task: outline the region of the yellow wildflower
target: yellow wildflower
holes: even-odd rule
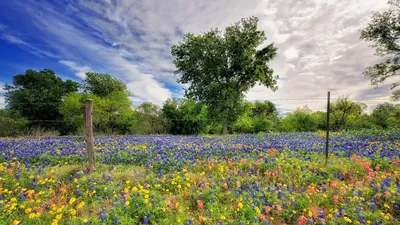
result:
[[[70,209],[69,211],[72,216],[76,215],[76,210],[74,209]]]
[[[77,210],[78,209],[82,208],[85,204],[84,202],[80,202],[77,206]]]
[[[71,205],[76,201],[76,197],[75,199],[74,197],[70,199],[69,204],[71,204]]]
[[[346,222],[351,223],[352,223],[352,220],[345,216],[344,219]]]
[[[56,217],[57,220],[61,220],[62,218],[62,214],[58,214]]]

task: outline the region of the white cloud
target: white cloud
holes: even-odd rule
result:
[[[218,1],[158,0],[122,0],[108,1],[82,0],[69,2],[65,11],[54,8],[50,2],[43,1],[40,5],[32,0],[22,2],[14,1],[10,4],[28,14],[35,27],[63,63],[74,71],[79,77],[83,78],[83,72],[90,69],[100,72],[107,72],[123,80],[134,94],[136,100],[163,100],[176,94],[166,88],[164,84],[175,82],[176,78],[173,74],[174,68],[170,51],[171,46],[181,40],[184,32],[200,33],[216,27],[222,28],[248,16],[255,15],[260,19],[259,28],[265,31],[268,38],[267,43],[274,42],[278,49],[278,56],[269,64],[282,79],[278,81],[279,90],[274,92],[259,86],[253,88],[247,95],[247,99],[288,99],[309,97],[313,99],[326,98],[326,90],[332,90],[332,96],[349,94],[355,99],[372,98],[389,96],[390,92],[386,87],[372,89],[367,78],[361,75],[363,69],[379,60],[367,43],[359,42],[359,32],[369,21],[373,11],[387,9],[386,1],[366,0],[340,1],[306,0],[302,1],[292,0],[285,1],[273,0],[222,0]],[[274,100],[282,110],[291,110],[306,104],[313,109],[324,109],[326,103],[322,100],[293,101],[285,100]],[[26,45],[17,39],[8,38],[16,44]],[[44,13],[38,15],[38,10]]]
[[[287,49],[284,53],[284,54],[288,60],[292,59],[296,59],[298,57],[299,51],[295,48],[292,47],[292,48]]]
[[[93,70],[88,66],[78,66],[75,62],[71,61],[63,60],[61,60],[58,62],[68,67],[74,71],[76,76],[80,78],[85,79],[86,75],[84,74],[87,72],[89,72]]]
[[[2,96],[0,96],[0,109],[5,107],[5,98]]]
[[[5,92],[4,88],[5,84],[6,83],[0,82],[0,94],[4,94]]]
[[[2,33],[0,33],[0,40],[2,39],[12,44],[18,45],[26,49],[32,53],[36,55],[41,57],[45,57],[56,58],[56,56],[52,53],[51,52],[42,50],[34,46],[23,40],[19,37],[15,35],[11,34],[8,34],[4,32]],[[7,28],[4,26],[2,27],[0,23],[0,31],[4,30]]]

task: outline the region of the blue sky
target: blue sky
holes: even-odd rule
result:
[[[200,1],[178,0],[70,0],[16,0],[10,1],[0,0],[0,71],[0,85],[11,82],[13,76],[28,69],[51,69],[64,79],[83,80],[85,72],[92,71],[108,73],[124,81],[130,91],[134,93],[133,101],[138,102],[148,100],[158,103],[170,97],[182,97],[184,86],[176,83],[175,70],[170,53],[170,47],[181,39],[184,33],[191,32],[198,33],[217,27],[222,28],[248,16],[255,15],[260,18],[259,28],[265,31],[269,39],[265,44],[272,42],[278,47],[278,55],[271,65],[282,78],[279,82],[279,91],[273,92],[261,86],[254,87],[247,95],[247,99],[252,100],[308,98],[325,98],[327,90],[331,90],[333,97],[348,94],[354,99],[364,100],[370,107],[378,103],[367,99],[384,98],[389,96],[388,84],[374,90],[366,78],[361,75],[363,69],[379,60],[367,43],[359,41],[359,32],[370,19],[373,11],[384,10],[388,7],[385,1],[369,0],[340,1],[328,0],[304,0],[301,4],[296,0],[285,1],[271,0],[222,0],[216,1],[208,0]],[[275,102],[282,111],[289,111],[306,104],[313,109],[322,109],[326,104],[322,101],[276,101]],[[4,106],[4,91],[0,90],[0,107]]]

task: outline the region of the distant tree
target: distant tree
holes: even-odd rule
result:
[[[101,97],[105,97],[112,93],[113,92],[125,92],[128,94],[127,88],[125,84],[120,80],[108,74],[104,74],[92,72],[86,72],[86,77],[82,84],[82,88],[84,92],[92,94]]]
[[[373,122],[375,121],[374,120],[372,116],[367,114],[363,114],[357,118],[352,125],[352,127],[350,127],[354,130],[365,129],[381,129],[383,128]]]
[[[240,111],[238,112],[238,116],[237,118],[232,125],[232,130],[236,133],[253,133],[254,131],[254,120],[255,116],[254,109],[255,111],[255,106],[252,102],[248,101],[242,101],[240,105]],[[259,111],[256,112],[261,114],[263,114]]]
[[[320,130],[326,130],[326,112],[318,111],[314,112],[312,112],[312,116],[314,121],[316,121],[317,125],[317,129]]]
[[[84,129],[85,121],[84,113],[85,111],[85,103],[87,99],[93,99],[93,121],[94,131],[98,133],[107,133],[128,134],[133,132],[134,120],[133,109],[131,108],[131,104],[128,97],[125,92],[119,91],[114,91],[104,97],[101,97],[96,95],[84,93],[72,93],[65,97],[60,109],[61,113],[64,117],[69,133],[75,133],[82,134]]]
[[[400,63],[400,44],[399,46],[400,38],[400,1],[394,0],[388,3],[395,7],[385,12],[377,12],[372,16],[372,20],[361,33],[361,39],[372,42],[372,47],[376,48],[376,54],[385,58],[385,60],[381,62],[369,67],[365,70],[364,75],[370,78],[373,85],[377,85],[384,82],[388,78],[399,75]],[[400,100],[400,90],[395,90],[392,97],[396,100]],[[393,83],[392,89],[395,89],[400,83]]]
[[[282,128],[281,126],[282,131],[289,132],[313,132],[317,130],[318,126],[318,122],[314,116],[313,118],[312,111],[306,106],[304,106],[304,107],[296,109],[293,113],[289,113],[286,117],[282,119]]]
[[[266,132],[275,130],[277,126],[278,119],[278,115],[279,113],[275,105],[275,104],[270,101],[265,101],[263,102],[257,101],[254,103],[254,107],[252,111],[253,122],[254,132]]]
[[[0,122],[1,126],[0,133],[0,137],[16,136],[23,135],[26,130],[28,123],[27,119],[21,117],[18,112],[13,111],[8,108],[4,108],[6,109],[0,109]]]
[[[220,120],[223,124],[223,129],[222,133],[228,133],[228,127],[238,116],[239,104],[247,91],[258,83],[274,90],[277,89],[277,76],[273,76],[273,70],[266,64],[276,56],[276,49],[272,43],[260,49],[260,45],[264,43],[266,39],[265,33],[257,29],[258,17],[251,17],[227,27],[224,32],[217,29],[211,30],[201,35],[196,35],[189,33],[184,36],[183,41],[173,46],[171,52],[175,58],[174,63],[177,69],[175,73],[182,75],[178,81],[183,84],[190,84],[189,88],[185,91],[185,95],[189,98],[193,98],[207,105],[211,117]]]
[[[86,78],[81,85],[83,92],[70,94],[63,99],[64,100],[60,110],[67,122],[67,127],[70,133],[81,133],[84,126],[84,110],[86,99],[93,99],[93,123],[95,132],[107,133],[128,134],[132,132],[134,123],[133,110],[129,98],[130,93],[128,92],[125,84],[120,80],[108,74],[101,74],[93,72],[86,73]]]
[[[13,84],[4,86],[6,91],[5,95],[7,107],[19,113],[22,117],[27,118],[30,122],[30,126],[39,126],[43,128],[58,129],[62,129],[65,124],[55,121],[48,121],[51,120],[62,120],[62,116],[59,112],[59,108],[62,102],[62,98],[69,93],[77,91],[79,84],[70,80],[64,81],[60,78],[56,76],[54,71],[47,69],[37,71],[29,69],[23,74],[19,74],[13,77]]]
[[[331,126],[332,126],[334,130],[340,130],[351,127],[350,127],[362,114],[363,116],[364,110],[368,107],[363,103],[357,103],[350,100],[348,95],[346,96],[342,96],[337,99],[335,103],[331,103],[330,109],[331,111]]]
[[[382,103],[384,104],[379,104],[373,111],[371,115],[372,118],[374,123],[379,126],[385,129],[390,127],[393,126],[400,126],[400,104]]]
[[[177,134],[186,135],[204,133],[207,125],[208,116],[206,108],[202,104],[189,99],[169,99],[163,104],[162,111],[167,124],[168,133],[176,135]]]
[[[160,107],[150,102],[145,102],[135,108],[135,120],[134,133],[139,134],[162,134],[166,133],[166,122]]]
[[[275,104],[270,101],[266,101],[262,102],[260,101],[256,101],[254,104],[253,112],[253,116],[261,119],[265,119],[268,118],[273,119],[277,117],[279,113],[275,105]]]

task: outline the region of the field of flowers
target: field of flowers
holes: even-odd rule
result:
[[[84,139],[77,137],[65,137],[10,139],[0,139],[0,224],[167,224],[194,224],[355,224],[400,224],[400,134],[367,136],[353,135],[331,137],[329,161],[325,166],[324,149],[326,139],[314,134],[268,134],[220,137],[143,136],[101,137],[95,138],[96,160],[96,170],[90,174],[85,168],[86,156]]]

